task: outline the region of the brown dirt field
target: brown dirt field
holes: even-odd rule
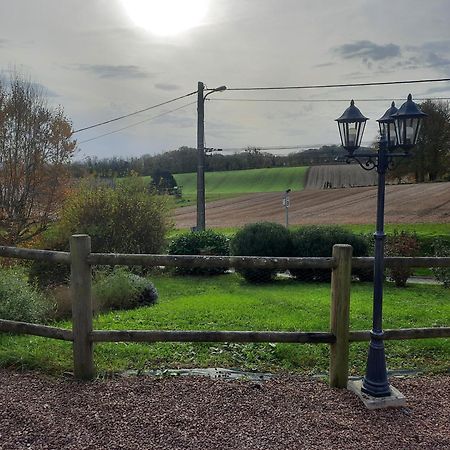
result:
[[[347,164],[343,165],[329,165],[313,166],[309,168],[305,185],[305,189],[323,189],[328,182],[329,188],[337,188],[363,186],[373,186],[377,184],[377,174],[375,170],[368,171],[363,169],[357,164]]]
[[[317,190],[307,190],[290,193],[289,221],[289,225],[312,224],[366,224],[375,222],[377,189],[375,186]],[[387,185],[386,192],[385,219],[386,223],[450,223],[450,182],[403,185]],[[285,224],[285,212],[282,203],[283,193],[263,193],[251,194],[235,198],[211,202],[206,205],[206,227],[237,227],[260,221],[269,221]],[[196,225],[196,206],[175,209],[174,218],[177,228],[190,228]]]

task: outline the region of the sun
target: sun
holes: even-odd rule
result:
[[[209,0],[121,0],[126,12],[135,25],[143,28],[157,35],[164,36],[174,35],[195,27],[201,24],[207,12]]]

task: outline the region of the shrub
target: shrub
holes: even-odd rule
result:
[[[367,256],[368,252],[368,244],[366,238],[360,235],[355,234],[338,226],[304,226],[292,232],[292,248],[291,255],[298,257],[331,257],[334,244],[348,244],[353,246],[353,256]],[[306,281],[328,281],[331,277],[331,270],[325,269],[293,269],[289,272],[299,280]],[[366,281],[372,277],[373,278],[372,270],[355,270],[355,274],[359,276],[362,281]]]
[[[116,184],[114,188],[101,184],[93,185],[88,183],[84,183],[68,197],[60,213],[60,218],[55,228],[53,241],[66,244],[72,234],[85,233],[91,236],[93,252],[151,253],[161,253],[165,245],[165,235],[170,225],[168,201],[165,196],[160,196],[149,193],[143,180],[137,177],[129,177]]]
[[[444,287],[450,288],[450,267],[432,267],[432,271],[437,280],[443,283]],[[434,256],[439,257],[450,257],[450,245],[446,240],[438,239],[434,244]]]
[[[0,271],[0,319],[29,322],[38,322],[45,319],[50,309],[48,303],[42,294],[34,287],[27,282],[27,276],[25,271],[18,267],[2,268]]]
[[[142,179],[135,177],[129,177],[112,187],[99,183],[95,184],[85,181],[69,195],[59,215],[59,219],[43,239],[42,247],[51,250],[69,251],[69,239],[72,234],[85,233],[91,236],[93,252],[148,253],[161,253],[165,247],[165,235],[170,226],[167,197],[149,193]],[[57,285],[63,283],[68,279],[70,272],[70,267],[66,265],[57,265],[39,261],[32,263],[29,277],[43,287]]]
[[[420,248],[416,235],[405,231],[398,232],[394,230],[394,234],[387,236],[385,247],[385,256],[399,256],[410,257],[417,256]],[[408,278],[413,274],[413,270],[409,267],[403,267],[400,263],[388,269],[389,276],[391,277],[397,287],[405,287]]]
[[[279,224],[267,222],[262,222],[247,225],[242,229],[238,231],[230,243],[230,251],[232,255],[249,256],[266,256],[270,257],[283,256],[289,256],[291,241],[289,231],[283,226]],[[238,269],[237,272],[241,274],[247,281],[255,283],[271,281],[276,273],[275,269]]]
[[[32,262],[29,271],[29,282],[38,286],[40,289],[44,289],[68,283],[70,276],[70,266],[67,264],[57,264],[42,260],[37,260]],[[58,250],[53,248],[50,250]]]
[[[210,230],[182,234],[176,237],[169,246],[168,252],[172,255],[212,255],[225,256],[229,254],[229,239],[223,234]],[[177,267],[175,272],[185,275],[212,275],[223,274],[227,269],[222,267],[204,268],[199,268]]]
[[[135,274],[124,268],[116,268],[110,272],[104,271],[98,272],[94,281],[93,290],[94,302],[98,310],[103,311],[121,309],[131,309],[139,307],[152,305],[156,303],[158,296],[157,290],[152,283],[148,280]]]

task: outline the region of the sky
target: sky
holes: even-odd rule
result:
[[[51,106],[61,105],[76,130],[151,106],[196,91],[198,80],[211,89],[224,85],[231,90],[212,93],[205,103],[205,142],[207,147],[226,149],[252,147],[291,146],[308,147],[340,143],[335,119],[340,116],[352,98],[365,116],[370,117],[363,141],[370,144],[376,138],[377,120],[390,105],[391,99],[404,99],[411,91],[413,98],[450,97],[450,82],[404,85],[273,91],[233,91],[232,88],[292,86],[378,82],[423,79],[450,78],[450,2],[446,0],[338,0],[67,0],[0,0],[0,76],[7,79],[11,71],[19,72],[43,88]],[[77,158],[118,156],[125,158],[159,153],[185,146],[196,147],[197,119],[196,94],[131,117],[75,134],[78,142]]]

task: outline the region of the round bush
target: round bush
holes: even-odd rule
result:
[[[262,222],[247,225],[242,229],[236,233],[230,244],[230,250],[232,255],[248,256],[266,256],[270,257],[285,256],[289,256],[291,243],[290,234],[288,230],[280,224],[267,222]],[[267,282],[271,281],[276,273],[276,269],[238,269],[237,272],[241,274],[247,281],[255,283]]]
[[[155,304],[158,298],[157,290],[151,282],[145,278],[137,275],[124,268],[116,268],[111,272],[98,272],[94,281],[93,289],[94,299],[98,310],[102,311],[122,309],[133,309],[142,306],[147,306]]]
[[[218,233],[212,230],[207,230],[183,234],[176,237],[169,246],[168,253],[172,255],[208,255],[225,256],[229,255],[229,240],[224,234]],[[227,269],[222,267],[202,268],[176,267],[176,273],[184,275],[216,275],[225,273]]]
[[[292,256],[301,257],[331,257],[334,244],[348,244],[353,246],[353,256],[367,256],[368,252],[368,244],[366,239],[349,231],[337,226],[317,226],[305,226],[292,232]],[[289,272],[300,281],[329,281],[331,277],[331,270],[325,269],[293,269]],[[372,270],[361,270],[360,273],[355,273],[366,280],[372,276]]]
[[[104,184],[82,183],[67,199],[59,215],[59,219],[54,228],[52,238],[53,243],[63,243],[67,246],[71,235],[83,233],[90,235],[92,240],[92,252],[146,253],[161,253],[165,246],[165,235],[170,226],[170,212],[167,197],[149,193],[142,179],[135,177],[129,177],[118,182],[114,188]]]
[[[27,282],[27,274],[19,268],[2,268],[0,271],[0,319],[28,322],[39,322],[45,319],[50,309],[49,305],[44,296],[34,287]]]

